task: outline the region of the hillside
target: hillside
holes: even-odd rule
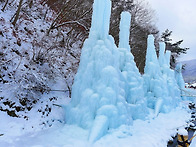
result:
[[[185,69],[182,73],[185,81],[187,82],[191,82],[196,80],[196,59],[193,59],[195,60],[184,61],[181,63],[186,65],[185,68]]]

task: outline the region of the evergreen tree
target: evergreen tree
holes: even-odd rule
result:
[[[184,40],[180,40],[176,42],[172,43],[171,34],[172,36],[172,31],[171,31],[167,29],[166,28],[165,32],[162,33],[161,38],[162,41],[165,42],[166,46],[166,50],[170,50],[171,52],[171,60],[170,64],[172,69],[174,69],[177,62],[177,58],[182,54],[186,54],[188,49],[190,48],[185,48],[181,47],[181,45],[183,41]]]

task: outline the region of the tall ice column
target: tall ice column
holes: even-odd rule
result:
[[[90,36],[88,37],[97,37],[97,39],[102,40],[106,39],[109,33],[110,18],[111,12],[111,1],[109,0],[95,0],[93,6],[93,11],[91,27],[90,32]]]
[[[119,40],[119,48],[124,48],[129,49],[130,52],[129,38],[130,34],[130,30],[131,16],[129,12],[122,12],[121,15],[120,27]]]

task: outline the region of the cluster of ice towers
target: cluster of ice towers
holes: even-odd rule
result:
[[[120,26],[119,43],[118,47],[115,45],[113,37],[109,33],[109,28],[111,9],[111,0],[94,0],[92,22],[89,37],[85,42],[82,51],[79,68],[75,78],[72,90],[72,98],[70,103],[66,107],[66,124],[76,124],[86,129],[89,129],[89,141],[94,142],[107,133],[108,130],[112,128],[116,128],[124,124],[131,124],[136,119],[146,119],[149,113],[153,113],[155,118],[160,113],[167,113],[177,106],[182,98],[180,88],[184,88],[184,82],[180,71],[175,74],[174,70],[170,69],[170,51],[165,51],[165,43],[160,43],[159,59],[157,56],[155,49],[153,36],[149,34],[147,44],[148,43],[144,75],[140,74],[134,60],[130,47],[129,42],[131,15],[127,12],[122,12]],[[177,66],[178,70],[181,70],[181,66]]]

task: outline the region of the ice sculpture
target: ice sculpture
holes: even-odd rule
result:
[[[181,89],[184,89],[185,87],[185,85],[182,74],[182,64],[180,63],[179,62],[176,66],[175,71],[175,75],[177,82],[177,83]]]
[[[122,12],[121,15],[120,25],[119,40],[119,48],[124,48],[128,50],[130,52],[129,38],[130,34],[130,30],[131,18],[131,14],[128,12]],[[133,59],[133,58],[134,57],[130,58]]]
[[[163,85],[164,85],[168,88],[164,90],[165,103],[165,107],[167,107],[167,111],[169,111],[177,106],[180,99],[180,92],[179,88],[175,79],[175,75],[173,70],[171,69],[170,68],[170,61],[171,51],[166,51],[166,54],[165,51],[165,43],[162,42],[158,44],[160,49],[159,54],[159,62],[163,79]]]
[[[176,84],[171,79],[174,74],[169,68],[169,63],[170,53],[168,52],[164,53],[165,46],[161,44],[160,59],[158,61],[155,49],[153,36],[149,34],[145,70],[144,68],[145,74],[142,78],[135,64],[133,56],[130,51],[129,40],[129,33],[131,17],[128,12],[123,12],[121,16],[119,46],[119,48],[116,47],[113,37],[109,35],[109,27],[111,8],[111,0],[95,0],[93,6],[93,11],[91,29],[90,28],[89,38],[85,40],[82,50],[78,72],[77,72],[72,89],[72,98],[70,103],[66,107],[66,123],[79,125],[79,126],[89,130],[89,141],[94,142],[107,133],[109,129],[118,127],[123,124],[132,124],[133,119],[144,118],[148,112],[147,106],[153,110],[154,110],[155,116],[160,112],[167,112],[174,106],[173,103],[172,95],[176,96],[176,92],[172,94],[168,89]],[[183,86],[179,78],[178,83]],[[180,77],[177,74],[176,77]]]
[[[93,9],[92,21],[91,26],[89,37],[90,38],[98,39],[99,40],[103,40],[108,38],[109,28],[110,21],[111,9],[111,2],[109,0],[103,1],[105,0],[94,0]]]
[[[148,112],[146,103],[146,99],[144,98],[143,83],[143,79],[140,74],[138,69],[134,61],[134,58],[131,52],[130,51],[129,38],[130,32],[130,28],[131,16],[129,12],[122,12],[121,16],[120,27],[119,42],[120,62],[120,69],[122,72],[123,76],[125,80],[126,90],[125,88],[126,95],[126,99],[129,104],[133,104],[135,105],[130,105],[129,108],[132,115],[133,119],[139,119],[137,118],[144,119],[146,115]]]
[[[163,67],[160,67],[160,63],[164,65],[165,61],[166,62],[164,58],[164,46],[161,46],[160,49],[160,59],[158,62],[157,55],[155,50],[154,41],[154,37],[151,35],[148,36],[147,47],[146,61],[145,63],[144,74],[143,79],[144,77],[144,83],[145,95],[147,98],[147,103],[148,107],[154,110],[155,117],[156,116],[161,112],[167,113],[169,111],[174,107],[172,104],[172,98],[169,97],[168,91],[167,82],[164,78],[162,73]],[[167,71],[169,70],[167,69],[166,69]]]
[[[69,124],[76,124],[86,129],[90,129],[89,138],[89,142],[94,142],[105,134],[111,128],[115,128],[123,124],[128,124],[132,123],[132,118],[127,109],[127,105],[125,97],[124,85],[125,85],[121,72],[119,69],[119,53],[117,48],[114,43],[114,40],[112,36],[108,35],[111,9],[111,0],[94,0],[92,21],[89,38],[85,42],[82,51],[80,63],[78,71],[75,77],[74,83],[72,89],[72,98],[70,104],[66,108],[66,122]]]
[[[165,54],[165,43],[164,42],[160,42],[159,45],[159,64],[161,67],[162,69],[162,65],[163,67],[166,63]],[[163,69],[160,70],[163,71]]]
[[[181,95],[182,99],[186,100],[187,98],[183,95],[185,95],[185,90],[186,92],[185,88],[185,84],[182,74],[182,64],[180,63],[178,63],[175,68],[175,76],[176,80],[181,92]]]
[[[174,69],[173,71],[170,67],[170,63],[171,51],[166,51],[165,55],[166,63],[168,70],[168,80],[167,78],[168,84],[168,91],[170,96],[175,100],[175,105],[173,106],[176,106],[177,105],[180,98],[180,91],[179,87],[175,78],[175,74]]]
[[[156,104],[159,104],[160,106],[163,104],[161,104],[163,100],[162,99],[163,92],[162,87],[163,89],[162,84],[163,80],[161,80],[162,78],[161,72],[157,57],[154,44],[154,39],[153,35],[149,35],[148,37],[147,44],[147,49],[146,60],[145,65],[143,79],[144,77],[144,84],[145,96],[147,97],[147,101],[148,107],[155,110],[156,108],[156,113],[158,113],[159,112],[161,108],[159,106],[157,109]]]

